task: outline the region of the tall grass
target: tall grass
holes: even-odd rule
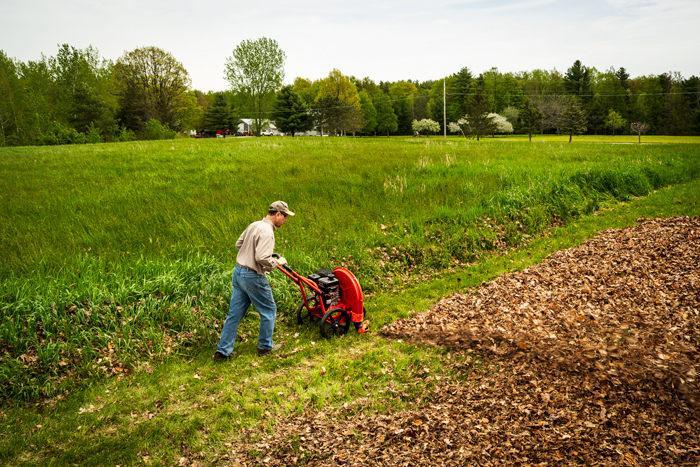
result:
[[[4,260],[0,266],[0,398],[30,398],[55,395],[88,376],[125,373],[145,360],[164,357],[192,345],[214,344],[227,310],[231,270],[235,262],[235,240],[248,223],[263,217],[270,202],[282,198],[298,214],[276,233],[276,247],[299,272],[309,273],[319,267],[344,264],[357,275],[366,293],[404,285],[439,271],[479,260],[485,254],[519,245],[550,227],[599,209],[605,202],[646,195],[657,188],[698,178],[700,146],[686,144],[657,146],[496,143],[403,139],[259,138],[125,143],[80,146],[3,149],[0,153],[0,251]],[[283,319],[290,316],[298,299],[290,282],[273,273],[273,290]]]

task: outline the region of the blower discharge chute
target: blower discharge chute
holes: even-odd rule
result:
[[[352,322],[357,332],[361,334],[368,330],[368,321],[364,319],[364,307],[362,290],[355,276],[348,270],[342,267],[337,267],[333,271],[325,270],[303,277],[286,264],[277,268],[300,286],[302,297],[302,301],[297,310],[297,321],[300,325],[314,318],[320,319],[320,333],[324,338],[347,333]],[[274,253],[273,257],[280,257]]]

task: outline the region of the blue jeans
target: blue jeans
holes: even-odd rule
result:
[[[253,271],[242,268],[238,265],[234,269],[232,281],[233,288],[228,315],[224,325],[218,346],[216,351],[226,356],[230,355],[234,348],[239,323],[246,313],[252,303],[260,316],[260,324],[258,340],[258,348],[265,350],[273,348],[272,336],[276,317],[276,306],[267,277],[259,275]]]

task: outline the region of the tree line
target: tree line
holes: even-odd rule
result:
[[[477,75],[465,66],[448,77],[429,81],[405,80],[378,83],[368,77],[360,78],[333,69],[326,78],[312,80],[297,76],[291,85],[283,85],[286,55],[273,39],[242,40],[227,60],[223,72],[231,88],[218,92],[193,90],[188,71],[172,54],[156,47],[142,47],[123,54],[115,62],[102,58],[96,48],[78,49],[63,43],[55,55],[25,62],[12,59],[0,50],[0,145],[48,145],[173,138],[189,130],[236,131],[242,118],[251,119],[251,131],[259,135],[272,121],[279,130],[292,135],[314,129],[324,134],[397,135],[441,133],[446,123],[448,132],[479,138],[497,133],[552,134],[633,134],[700,135],[700,77],[683,78],[679,71],[632,78],[623,67],[600,71],[576,61],[563,73],[556,70],[537,70],[506,74],[494,68]]]

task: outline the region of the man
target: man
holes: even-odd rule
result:
[[[286,223],[287,216],[295,216],[284,201],[276,201],[269,206],[267,217],[249,225],[236,242],[238,253],[232,281],[233,289],[228,315],[223,328],[216,352],[212,358],[216,361],[224,360],[238,354],[233,351],[239,323],[252,303],[260,315],[260,323],[257,356],[263,356],[283,348],[282,344],[274,345],[272,338],[276,315],[276,305],[266,275],[279,265],[288,264],[284,257],[277,259],[272,257],[275,242],[274,231]]]

